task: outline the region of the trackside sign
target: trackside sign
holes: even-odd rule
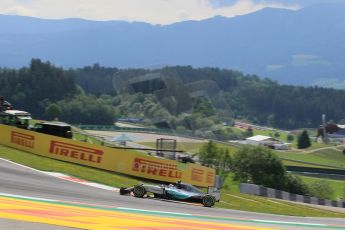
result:
[[[178,180],[198,186],[205,187],[214,185],[215,175],[215,170],[211,168],[206,167],[196,164],[186,163],[188,164],[181,163],[171,160],[154,157],[141,152],[137,152],[133,150],[116,148],[105,147],[68,139],[4,125],[0,125],[0,144],[26,151],[39,155],[51,158],[73,163],[92,167],[133,176],[171,183]]]
[[[171,178],[177,179],[181,179],[183,174],[181,170],[177,170],[177,164],[171,164],[163,163],[155,161],[138,158],[135,158],[133,162],[133,166],[132,170],[136,172],[140,172],[147,175],[152,175]]]
[[[11,143],[12,143],[16,145],[22,146],[24,147],[33,149],[34,148],[35,138],[34,136],[18,132],[12,131],[11,134]]]
[[[77,159],[82,161],[86,161],[94,163],[100,164],[102,160],[103,151],[93,148],[84,147],[79,145],[73,144],[68,144],[63,142],[55,141],[51,141],[49,151],[50,153],[66,157],[66,158],[70,158]]]

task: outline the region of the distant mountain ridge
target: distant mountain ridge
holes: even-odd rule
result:
[[[207,66],[234,69],[247,73],[256,74],[262,77],[268,77],[283,83],[303,85],[318,84],[345,88],[345,13],[345,4],[327,4],[313,6],[296,11],[267,8],[251,14],[230,18],[220,16],[200,21],[187,21],[164,26],[138,22],[108,21],[104,22],[79,19],[49,20],[18,16],[10,16],[0,15],[0,67],[20,67],[28,64],[31,58],[40,58],[65,67],[80,67],[97,63],[105,66],[145,68],[169,65],[191,65],[197,67]]]

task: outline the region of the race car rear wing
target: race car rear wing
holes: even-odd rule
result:
[[[220,189],[219,189],[215,187],[208,187],[208,194],[213,195],[216,199],[217,202],[219,202],[220,198]]]

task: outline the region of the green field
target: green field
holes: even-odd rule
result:
[[[332,197],[333,200],[343,199],[345,194],[345,181],[343,180],[321,179],[327,181],[334,191],[334,193]],[[310,177],[304,176],[300,176],[299,174],[299,176],[305,183],[310,185],[311,184],[320,180],[320,178]]]
[[[287,139],[287,132],[282,131],[278,130],[265,130],[253,129],[253,134],[254,136],[257,135],[271,136],[283,142],[288,142]],[[297,145],[296,136],[294,136],[294,141],[292,142],[292,146],[295,147]],[[245,129],[238,128],[234,127],[234,129],[241,130],[241,131],[245,131]],[[279,137],[275,137],[275,133],[279,133]]]
[[[331,148],[329,149],[322,149],[312,152],[308,153],[300,152],[290,152],[275,151],[278,156],[283,158],[286,159],[297,160],[312,163],[318,164],[326,166],[331,167],[345,168],[345,155],[340,151]]]
[[[282,142],[290,142],[287,140],[288,132],[279,130],[263,130],[253,129],[253,135],[258,135],[271,136],[281,141]],[[312,146],[304,150],[308,151],[314,149],[322,148],[325,147],[329,147],[333,145],[334,144],[328,144],[317,142],[315,142],[313,138],[310,137],[316,135],[316,129],[306,129],[308,132],[311,142]],[[291,132],[289,133],[294,136],[294,140],[291,143],[291,147],[295,149],[297,148],[297,144],[298,134],[302,132],[305,129]],[[275,133],[279,133],[279,137],[275,137]],[[233,128],[235,129],[244,131],[244,129],[237,128]]]
[[[334,169],[335,169],[334,167],[324,166],[322,166],[311,164],[307,162],[303,163],[304,162],[297,162],[289,160],[284,160],[283,158],[282,162],[284,165],[285,166],[297,166],[302,167],[317,168]]]
[[[131,186],[144,180],[134,178],[127,176],[93,168],[78,165],[61,161],[55,160],[10,148],[4,146],[0,146],[0,157],[41,170],[59,172],[77,177],[83,179],[117,187],[125,186],[123,187]],[[301,216],[328,217],[334,217],[345,218],[345,214],[328,211],[279,201],[267,199],[266,198],[240,194],[238,190],[238,183],[233,181],[230,176],[225,183],[225,187],[222,191],[222,195],[221,202],[215,205],[219,207],[240,210],[286,215]]]
[[[271,130],[260,130],[254,129],[253,132],[254,135],[258,135],[271,136],[280,140],[283,142],[288,142],[287,139],[287,134],[288,133],[279,131]],[[279,133],[279,137],[274,137],[275,133]],[[296,141],[296,136],[294,141],[295,143]]]
[[[305,149],[302,150],[304,151],[308,151],[306,152],[313,150],[321,148],[330,147],[334,147],[334,144],[331,143],[327,144],[320,142],[316,142],[311,140],[311,146]],[[297,143],[296,144],[297,146]]]

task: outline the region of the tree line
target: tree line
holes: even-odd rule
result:
[[[344,120],[345,98],[345,91],[318,87],[305,87],[282,85],[268,79],[262,79],[254,75],[245,75],[237,71],[214,68],[193,68],[189,66],[166,67],[154,70],[142,69],[123,69],[102,67],[98,64],[77,69],[63,69],[37,59],[33,59],[28,67],[17,69],[0,68],[0,94],[13,103],[16,108],[29,111],[36,117],[42,119],[58,119],[77,124],[112,124],[118,117],[128,117],[143,118],[146,123],[160,127],[181,130],[189,130],[207,136],[217,135],[220,139],[231,136],[237,138],[243,137],[244,133],[234,133],[229,129],[220,128],[223,122],[231,123],[235,118],[263,125],[286,129],[291,129],[303,127],[319,127],[322,113],[336,122]]]

